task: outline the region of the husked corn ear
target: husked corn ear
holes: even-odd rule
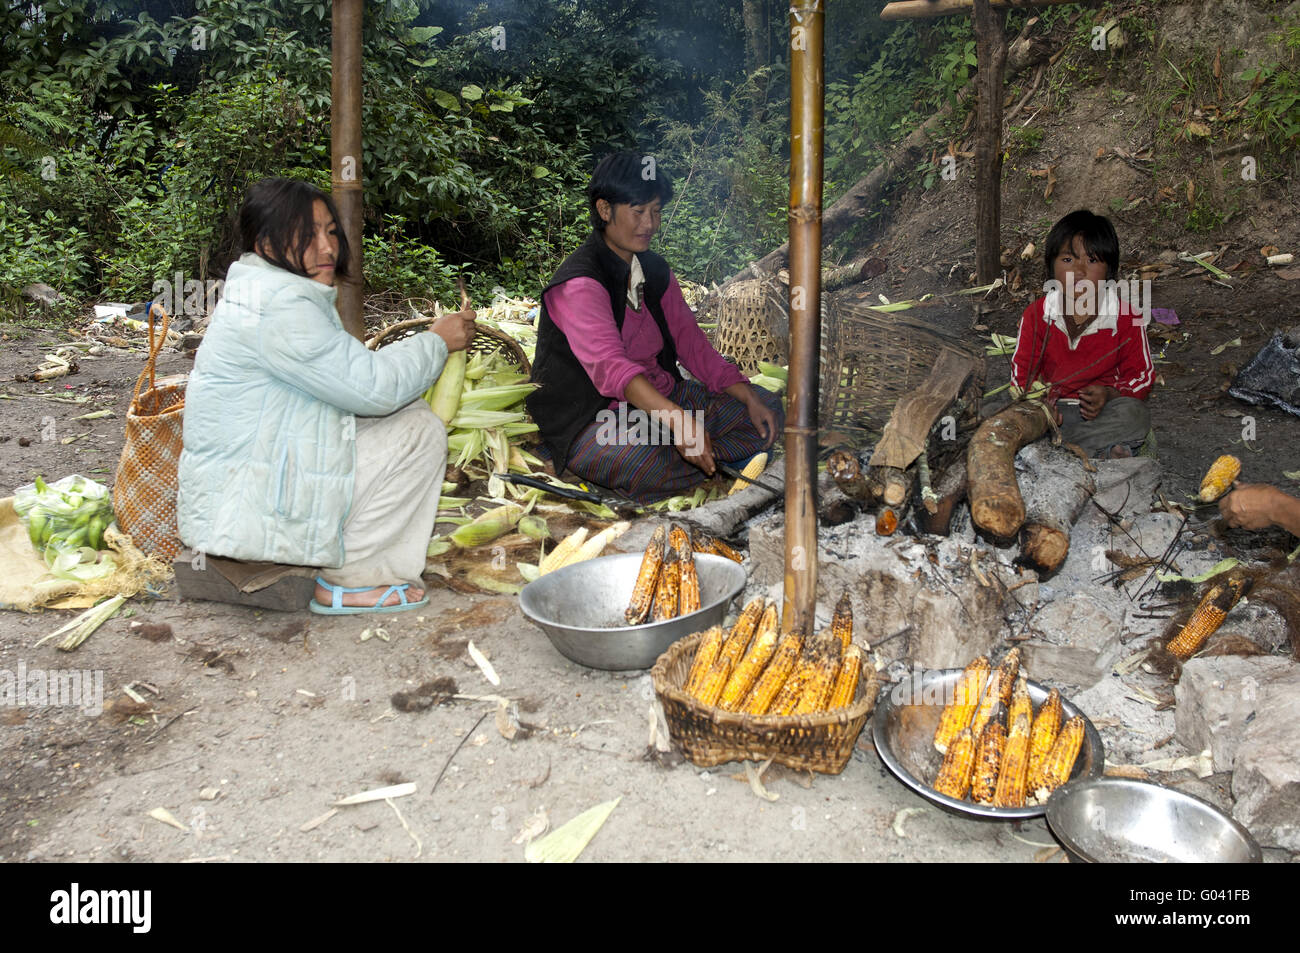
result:
[[[1041,706],[1032,726],[1030,740],[1029,778],[1027,790],[1032,792],[1037,789],[1042,769],[1058,735],[1063,715],[1059,689],[1053,688]]]
[[[589,531],[587,527],[580,527],[557,545],[547,556],[543,558],[539,566],[539,574],[544,575],[564,565],[569,557],[585,542]]]
[[[604,550],[609,543],[616,539],[630,528],[630,523],[625,521],[616,523],[606,528],[587,540],[567,559],[563,565],[568,566],[598,557]]]
[[[734,711],[739,709],[758,677],[776,652],[778,641],[776,606],[774,602],[764,613],[758,625],[750,647],[739,664],[735,666],[724,690],[719,705],[725,710]]]
[[[1018,672],[1020,649],[1017,647],[1012,649],[993,673],[970,725],[972,732],[978,735],[989,722],[997,710],[998,705],[1009,705],[1012,692]]]
[[[1200,486],[1199,497],[1202,502],[1213,502],[1224,495],[1241,473],[1242,466],[1239,459],[1231,455],[1222,455],[1215,460],[1204,476]]]
[[[1188,621],[1179,632],[1166,646],[1168,652],[1184,662],[1201,649],[1210,636],[1220,627],[1227,614],[1251,587],[1249,577],[1236,577],[1225,582],[1216,584],[1206,593]]]
[[[660,572],[655,594],[653,610],[653,620],[658,621],[674,618],[679,614],[679,602],[680,576],[676,551],[669,548]]]
[[[973,714],[979,704],[981,692],[991,667],[987,656],[979,656],[969,664],[955,683],[952,701],[943,709],[933,742],[936,749],[942,753],[946,752],[951,741],[964,729],[970,726]]]
[[[1061,729],[1054,745],[1043,766],[1035,794],[1040,803],[1046,800],[1050,793],[1069,779],[1082,744],[1084,733],[1084,722],[1082,716],[1075,716],[1067,721]]]
[[[1027,783],[1030,725],[1028,717],[1021,711],[1011,724],[1003,757],[993,801],[994,807],[1022,807],[1025,802]]]
[[[700,684],[717,659],[724,640],[724,634],[722,626],[718,625],[709,628],[697,646],[696,653],[686,684],[685,690],[688,694],[695,695],[698,691]]]
[[[769,707],[767,714],[788,715],[793,713],[801,698],[804,690],[815,671],[817,654],[814,650],[810,649],[796,664]]]
[[[802,653],[802,637],[796,632],[790,632],[782,638],[772,659],[757,680],[749,695],[742,704],[741,709],[744,713],[759,715],[767,714],[775,699],[794,670]]]
[[[852,607],[849,593],[846,589],[835,606],[830,629],[840,642],[842,651],[847,651],[852,641],[853,619]]]
[[[821,646],[816,652],[813,670],[792,713],[798,715],[826,710],[839,669],[839,641],[832,636],[828,636],[833,648]]]
[[[695,552],[716,554],[732,560],[738,563],[743,562],[743,555],[719,539],[697,529],[692,532],[692,545]]]
[[[1012,696],[1008,714],[1008,724],[1014,724],[1018,717],[1024,715],[1027,725],[1033,726],[1033,712],[1032,703],[1028,691],[1026,679],[1022,675],[1017,681]]]
[[[1019,665],[1021,657],[1021,649],[1017,646],[1010,651],[999,666],[1000,676],[999,680],[1000,700],[1004,706],[1010,706],[1019,674]]]
[[[982,732],[976,747],[976,759],[971,788],[971,800],[977,803],[991,804],[995,794],[1002,758],[1007,740],[1005,727],[999,722],[992,722]]]
[[[855,699],[862,668],[862,653],[857,645],[850,645],[843,655],[840,664],[827,710],[831,711],[850,706]]]
[[[705,705],[712,706],[716,704],[729,677],[731,669],[730,663],[725,659],[718,659],[701,681],[701,685],[696,695],[697,699]]]
[[[970,788],[975,764],[975,742],[969,728],[965,728],[956,737],[946,753],[934,785],[934,791],[960,800],[965,797]]]
[[[754,456],[742,471],[742,475],[749,480],[755,479],[766,469],[768,455],[765,451]],[[728,495],[734,494],[751,485],[745,480],[737,479],[729,490]]]
[[[776,612],[775,603],[765,610],[765,599],[760,595],[745,605],[735,623],[728,638],[725,643],[720,657],[725,657],[731,662],[733,669],[739,665],[745,654],[754,633],[770,610],[774,619]]]
[[[664,559],[665,529],[661,524],[654,532],[647,546],[639,569],[630,603],[625,612],[625,619],[631,626],[643,623],[650,613],[659,573]]]
[[[689,537],[684,529],[680,525],[673,523],[668,535],[668,544],[678,551],[679,558],[683,555],[684,549],[690,545]]]
[[[699,610],[701,606],[699,580],[694,557],[694,552],[688,536],[680,527],[675,527],[669,535],[670,544],[677,552],[680,577],[679,594],[680,614],[685,615]]]

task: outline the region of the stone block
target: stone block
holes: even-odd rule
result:
[[[1190,751],[1199,752],[1209,747],[1216,771],[1231,771],[1246,729],[1258,716],[1264,695],[1273,691],[1265,687],[1297,667],[1290,660],[1276,657],[1217,656],[1196,658],[1186,663],[1176,689],[1175,732],[1177,740]]]

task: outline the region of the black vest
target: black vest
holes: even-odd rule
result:
[[[612,319],[620,334],[627,305],[627,284],[631,266],[611,250],[600,233],[594,231],[584,243],[564,261],[542,293],[537,344],[530,379],[541,386],[526,398],[526,405],[554,461],[557,474],[562,473],[567,463],[572,443],[579,433],[596,419],[598,412],[608,406],[610,398],[600,394],[570,347],[568,340],[548,314],[544,294],[554,287],[575,277],[595,278],[609,293]],[[681,381],[675,346],[662,309],[662,297],[669,283],[669,269],[665,260],[652,252],[637,254],[645,276],[644,302],[659,327],[664,343],[657,362],[677,381]]]

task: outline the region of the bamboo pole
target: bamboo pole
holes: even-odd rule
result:
[[[880,14],[881,20],[894,20],[937,17],[956,14],[966,15],[971,12],[974,0],[895,0],[884,7]],[[1079,2],[1079,0],[991,0],[993,7],[1033,8]]]
[[[790,276],[790,385],[785,442],[787,466],[783,629],[810,636],[814,622],[817,582],[817,540],[816,455],[817,446],[819,371],[824,78],[823,63],[824,0],[792,0],[790,13],[791,73],[791,143],[789,220]]]
[[[332,193],[351,252],[348,277],[339,279],[337,305],[344,329],[360,340],[364,340],[362,226],[363,213],[361,107],[362,79],[362,30],[363,0],[333,0],[332,21],[331,148]]]

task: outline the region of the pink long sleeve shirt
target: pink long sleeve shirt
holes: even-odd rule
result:
[[[627,386],[636,375],[642,374],[661,395],[669,396],[675,382],[656,360],[664,345],[662,334],[647,306],[638,311],[626,305],[621,335],[612,318],[609,293],[597,280],[579,276],[554,287],[544,296],[548,314],[566,337],[573,352],[599,392],[615,403],[624,399]],[[660,304],[676,347],[679,362],[712,392],[720,392],[735,383],[748,381],[739,368],[723,359],[706,338],[685,301],[675,275],[671,274]]]

